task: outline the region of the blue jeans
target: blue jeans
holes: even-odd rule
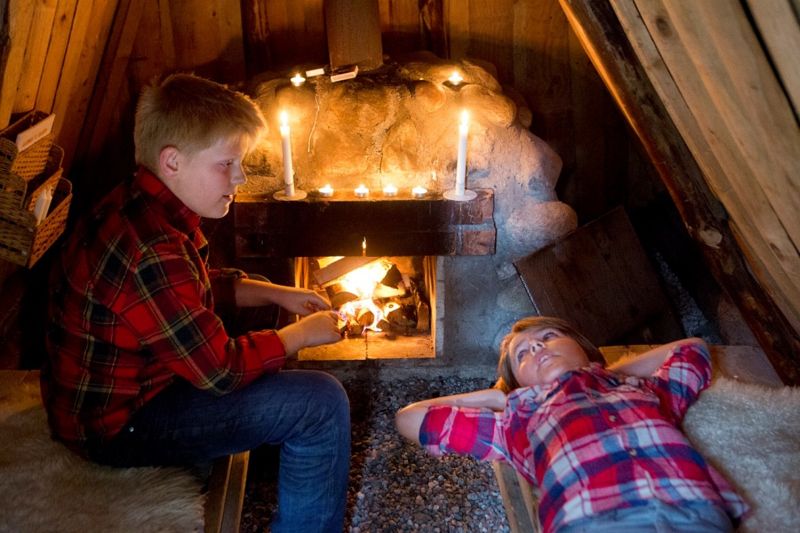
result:
[[[657,500],[653,500],[644,505],[604,512],[558,529],[559,533],[723,533],[729,533],[734,530],[731,520],[723,510],[708,502],[684,503],[679,506],[666,504]]]
[[[280,444],[278,484],[278,513],[272,525],[272,532],[342,532],[350,458],[350,415],[348,398],[342,385],[330,375],[319,371],[289,370],[263,376],[245,388],[223,396],[212,395],[183,382],[173,384],[141,409],[115,438],[101,446],[90,446],[89,455],[96,462],[118,466],[198,464],[229,454],[253,449],[263,444]]]

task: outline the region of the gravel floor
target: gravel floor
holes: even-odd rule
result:
[[[420,399],[489,387],[493,382],[488,379],[451,377],[427,379],[412,377],[390,381],[377,381],[360,377],[342,381],[350,396],[352,423],[352,455],[347,507],[344,531],[355,533],[391,531],[426,532],[505,532],[509,529],[497,484],[490,465],[462,457],[450,456],[440,459],[429,455],[417,446],[405,442],[394,429],[394,414],[400,407]],[[246,532],[267,531],[275,506],[275,452],[260,450],[252,456],[244,505],[241,531]]]

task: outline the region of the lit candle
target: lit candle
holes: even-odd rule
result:
[[[330,185],[331,184],[327,184],[317,190],[322,197],[332,197],[334,190]]]
[[[384,187],[383,192],[385,196],[392,197],[396,196],[398,191],[397,187],[392,184],[389,184]]]
[[[284,110],[280,114],[280,132],[281,136],[284,174],[285,195],[288,197],[294,197],[294,184],[291,143],[290,134],[290,128],[288,124],[288,115]]]
[[[412,193],[413,197],[418,198],[422,198],[427,195],[427,189],[421,186],[417,186],[412,189]]]
[[[460,74],[457,70],[455,70],[448,79],[453,85],[459,85],[463,80],[462,76]]]
[[[465,192],[466,157],[467,143],[467,139],[469,128],[469,113],[465,110],[462,112],[459,127],[459,136],[457,158],[456,177],[455,194],[458,196],[464,196]]]
[[[300,73],[296,73],[290,80],[294,86],[298,87],[304,83],[305,79]]]
[[[369,190],[365,185],[361,184],[354,190],[355,195],[360,198],[366,197],[369,194]]]

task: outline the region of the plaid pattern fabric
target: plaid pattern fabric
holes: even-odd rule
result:
[[[221,303],[233,303],[233,281],[244,274],[236,270],[207,270],[207,243],[200,229],[200,217],[193,213],[152,173],[140,168],[132,180],[126,181],[109,194],[88,219],[76,228],[55,263],[51,279],[50,321],[47,342],[49,356],[42,373],[42,393],[54,434],[78,451],[89,440],[101,442],[120,431],[136,410],[178,378],[217,395],[244,387],[265,372],[278,371],[285,362],[284,347],[274,331],[257,331],[237,338],[229,338],[215,310],[215,293]]]
[[[607,371],[598,363],[563,375],[552,384],[518,389],[509,394],[505,411],[501,413],[486,409],[433,406],[429,408],[420,430],[420,443],[434,455],[452,452],[483,459],[509,462],[530,482],[541,487],[540,518],[545,531],[554,531],[564,525],[610,510],[641,505],[654,498],[675,505],[690,501],[709,501],[724,509],[736,520],[747,511],[747,506],[726,481],[691,445],[678,427],[686,411],[711,380],[710,355],[698,346],[689,344],[676,348],[652,377],[644,379],[624,376]]]

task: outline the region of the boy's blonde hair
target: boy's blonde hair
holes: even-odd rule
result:
[[[188,73],[177,73],[167,77],[160,83],[151,84],[143,89],[137,105],[134,130],[134,137],[136,162],[155,172],[158,168],[158,162],[161,150],[169,145],[187,153],[192,154],[211,146],[221,139],[240,137],[248,139],[251,147],[262,132],[266,125],[262,112],[251,98],[224,85]]]
[[[557,330],[576,341],[581,347],[590,361],[604,364],[605,360],[597,347],[568,322],[560,318],[543,316],[531,316],[519,320],[512,326],[511,330],[502,340],[500,346],[500,357],[497,368],[498,380],[494,386],[507,393],[521,386],[513,375],[509,350],[512,339],[519,333],[526,330],[552,328]]]

